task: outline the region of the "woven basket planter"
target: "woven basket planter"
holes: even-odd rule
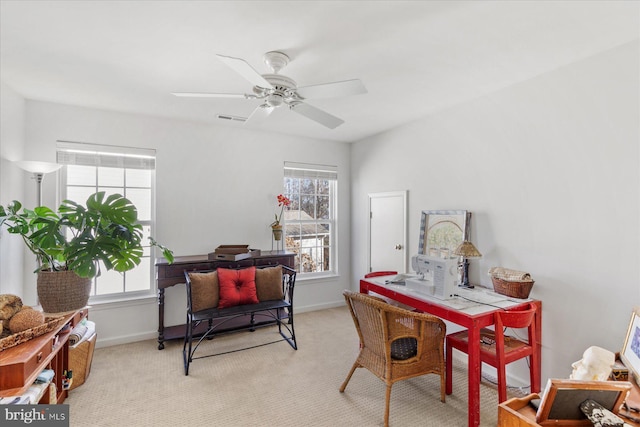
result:
[[[42,271],[38,273],[37,286],[37,292],[40,303],[45,313],[58,313],[76,310],[86,306],[91,292],[91,278],[82,278],[72,271]]]

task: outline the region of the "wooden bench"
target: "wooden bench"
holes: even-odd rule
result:
[[[185,271],[187,295],[187,319],[183,350],[185,375],[188,375],[190,363],[194,360],[257,347],[282,341],[286,341],[297,351],[297,344],[294,330],[293,297],[296,275],[296,271],[286,266],[281,265],[274,267],[251,267],[233,270],[220,268],[212,271]],[[260,326],[277,325],[279,333],[282,339],[229,351],[194,357],[195,352],[203,341],[212,339],[218,334],[246,330],[254,331]],[[250,279],[244,280],[251,275],[251,271],[255,271],[255,299],[245,295],[237,296],[236,292],[251,294]],[[237,319],[248,318],[248,322],[238,324]],[[258,322],[256,316],[268,320]],[[233,286],[229,281],[230,276],[235,281]],[[237,272],[238,279],[230,272]],[[247,299],[253,302],[246,303]]]

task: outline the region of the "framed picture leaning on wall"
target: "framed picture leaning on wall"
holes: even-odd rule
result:
[[[620,353],[620,357],[622,361],[632,374],[637,384],[640,385],[640,306],[634,307],[623,347]]]
[[[469,240],[471,211],[463,210],[423,210],[421,217],[419,248],[418,253],[426,255],[447,258],[453,255],[453,251],[465,240]]]

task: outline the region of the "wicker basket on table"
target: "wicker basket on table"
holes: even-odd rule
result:
[[[533,280],[521,281],[509,281],[493,276],[491,276],[495,292],[504,295],[511,297],[522,299],[528,298],[534,282]]]
[[[32,328],[13,334],[12,335],[8,328],[0,334],[0,353],[4,350],[18,345],[49,332],[58,327],[64,321],[64,316],[54,316],[50,317],[45,317],[45,323],[41,325]]]

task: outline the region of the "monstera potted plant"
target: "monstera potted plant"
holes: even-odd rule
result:
[[[85,206],[70,200],[64,200],[56,212],[43,205],[30,210],[22,208],[21,202],[15,201],[5,207],[0,205],[0,226],[5,226],[9,233],[20,235],[31,252],[35,254],[38,263],[37,294],[44,311],[50,313],[64,312],[84,307],[89,299],[92,279],[100,275],[101,268],[123,272],[133,269],[140,263],[143,252],[142,241],[142,226],[137,223],[137,209],[128,199],[119,194],[106,195],[104,191],[90,195]],[[150,238],[151,245],[160,248],[168,262],[173,262],[173,252]]]

